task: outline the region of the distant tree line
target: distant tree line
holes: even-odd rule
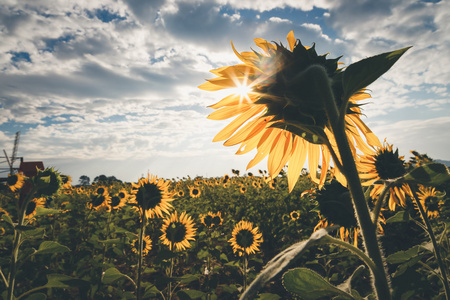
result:
[[[101,174],[103,175],[96,176],[92,182],[93,183],[99,183],[110,184],[114,182],[117,182],[122,183],[122,181],[118,179],[114,176],[108,176]],[[89,185],[90,183],[90,179],[88,176],[84,175],[81,175],[79,179],[79,185]]]

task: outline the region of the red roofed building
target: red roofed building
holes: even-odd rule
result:
[[[28,177],[32,177],[36,175],[37,175],[37,169],[44,170],[44,166],[42,161],[28,162],[23,162],[23,160],[20,164],[19,170],[18,171]]]

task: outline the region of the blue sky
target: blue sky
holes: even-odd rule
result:
[[[0,146],[11,154],[16,130],[22,131],[18,154],[27,161],[42,160],[45,166],[52,166],[73,177],[75,184],[80,176],[113,175],[124,181],[135,181],[148,172],[167,178],[203,176],[221,176],[236,168],[243,173],[252,155],[235,156],[236,148],[212,142],[213,137],[228,123],[205,119],[212,110],[206,107],[220,100],[224,94],[201,91],[196,87],[213,76],[208,70],[239,62],[231,48],[231,40],[239,52],[255,49],[253,38],[259,38],[286,43],[286,36],[291,29],[306,47],[315,43],[318,54],[328,53],[331,58],[343,55],[341,61],[348,65],[366,57],[408,46],[413,46],[392,69],[370,87],[372,98],[364,107],[364,120],[380,139],[393,144],[408,159],[410,150],[416,150],[436,159],[450,160],[450,98],[449,93],[450,67],[450,8],[449,1],[371,0],[264,1],[242,0],[152,0],[57,1],[51,0],[17,1],[7,0],[0,5]],[[264,162],[249,171],[267,168]]]

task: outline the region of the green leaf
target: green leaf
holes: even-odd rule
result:
[[[46,300],[47,298],[46,294],[40,293],[37,293],[33,294],[25,298],[25,300]]]
[[[122,243],[120,238],[115,238],[117,239],[102,240],[98,240],[98,242],[106,244],[120,244]]]
[[[40,244],[39,249],[33,254],[42,254],[55,253],[59,253],[70,252],[71,250],[66,246],[65,246],[53,241],[45,241]]]
[[[370,57],[357,62],[350,65],[345,69],[343,79],[344,99],[348,99],[358,91],[368,86],[390,69],[393,65],[410,47],[404,48]]]
[[[111,267],[104,272],[102,278],[102,283],[107,284],[111,284],[122,278],[126,278],[127,276],[121,273],[120,271],[113,267]]]
[[[258,300],[278,300],[282,298],[279,295],[270,293],[261,293],[263,294],[259,294],[259,298],[256,299]]]
[[[353,279],[356,278],[360,277],[361,272],[367,268],[363,265],[362,265],[360,266],[359,266],[347,280],[341,284],[336,287],[343,291],[344,291],[353,295],[352,288],[351,284]]]
[[[277,255],[270,261],[266,265],[263,270],[243,293],[240,299],[253,299],[259,289],[260,289],[269,281],[287,268],[289,264],[297,259],[301,255],[310,247],[321,242],[319,241],[328,235],[328,231],[334,230],[336,227],[329,227],[325,229],[321,229],[311,235],[310,239],[299,242],[289,247]]]
[[[4,215],[1,215],[0,219],[4,220],[5,221],[11,225],[14,226],[14,225],[11,218],[7,215],[6,214],[2,214]]]
[[[205,295],[206,295],[205,293],[197,290],[182,290],[178,292],[177,291],[177,296],[178,296],[180,300],[199,299]]]
[[[41,207],[37,207],[35,216],[40,216],[52,214],[58,214],[63,212],[62,210],[56,209],[52,209]]]
[[[399,251],[388,256],[386,260],[388,263],[392,264],[396,264],[403,263],[413,258],[417,257],[420,251],[421,247],[420,245],[416,245],[406,251]]]
[[[449,172],[447,168],[444,164],[436,163],[431,163],[416,168],[404,176],[404,179],[409,182],[417,183],[425,185],[439,185],[450,181],[450,176]]]
[[[76,278],[61,274],[48,274],[47,276],[48,282],[44,286],[44,287],[49,288],[73,288],[75,287],[80,288],[89,286],[89,282],[86,281],[81,279]]]
[[[14,228],[18,231],[24,232],[27,231],[35,230],[36,228],[31,226],[27,226],[21,225],[22,226],[17,226]]]
[[[399,212],[395,214],[395,215],[391,217],[386,220],[386,223],[406,222],[408,222],[410,219],[410,215],[408,211],[399,211]]]
[[[341,299],[354,299],[351,295],[337,288],[331,284],[323,278],[317,273],[309,269],[305,268],[298,268],[287,271],[284,275],[283,278],[283,285],[289,292],[298,294],[302,299],[307,300],[313,300],[325,297],[329,299],[336,296],[341,296]]]
[[[183,275],[184,276],[178,278],[180,281],[180,283],[187,284],[188,284],[195,281],[199,280],[199,277],[196,275],[188,274],[187,274]]]

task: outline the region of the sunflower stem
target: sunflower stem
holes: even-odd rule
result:
[[[248,254],[246,253],[244,253],[243,271],[243,287],[242,294],[247,288],[247,274],[248,258]]]
[[[8,288],[7,299],[12,300],[15,298],[14,295],[15,279],[17,268],[19,249],[21,244],[22,232],[17,230],[14,227],[14,238],[13,245],[10,262],[10,267],[8,277],[8,285],[7,283]],[[24,196],[25,198],[23,203],[21,203],[20,198],[17,204],[18,218],[18,222],[17,226],[24,226],[25,214],[27,206],[35,192],[36,192],[37,188],[36,186],[32,186],[31,190]]]
[[[442,278],[441,278],[444,288],[446,299],[449,300],[450,292],[449,283],[447,279],[445,266],[442,260],[440,255],[439,246],[437,242],[430,222],[424,209],[417,196],[417,190],[416,186],[411,185],[411,188],[414,200],[417,206],[421,216],[426,226],[425,230],[429,236],[433,245],[433,251],[439,267]]]
[[[381,253],[376,234],[376,226],[373,225],[370,214],[356,166],[352,151],[349,144],[345,130],[344,116],[339,116],[339,111],[336,104],[329,79],[325,70],[322,66],[315,68],[310,68],[310,74],[313,78],[314,86],[325,108],[336,142],[339,152],[342,164],[342,172],[346,178],[353,202],[368,256],[372,259],[376,267],[373,271],[374,281],[374,288],[378,299],[386,300],[391,299],[391,295],[386,273],[384,267]],[[347,110],[341,107],[341,114]]]
[[[143,243],[143,239],[145,231],[145,229],[147,221],[147,217],[144,209],[142,213],[142,218],[140,231],[139,236],[139,241],[138,262],[138,271],[137,286],[137,290],[136,292],[137,296],[137,300],[141,300],[141,290],[142,270],[142,263]]]
[[[388,192],[390,189],[394,184],[394,182],[392,182],[386,185],[386,183],[384,187],[384,188],[378,198],[374,208],[372,214],[373,221],[372,222],[376,228],[378,225],[378,220],[383,203],[385,203],[388,196]]]

